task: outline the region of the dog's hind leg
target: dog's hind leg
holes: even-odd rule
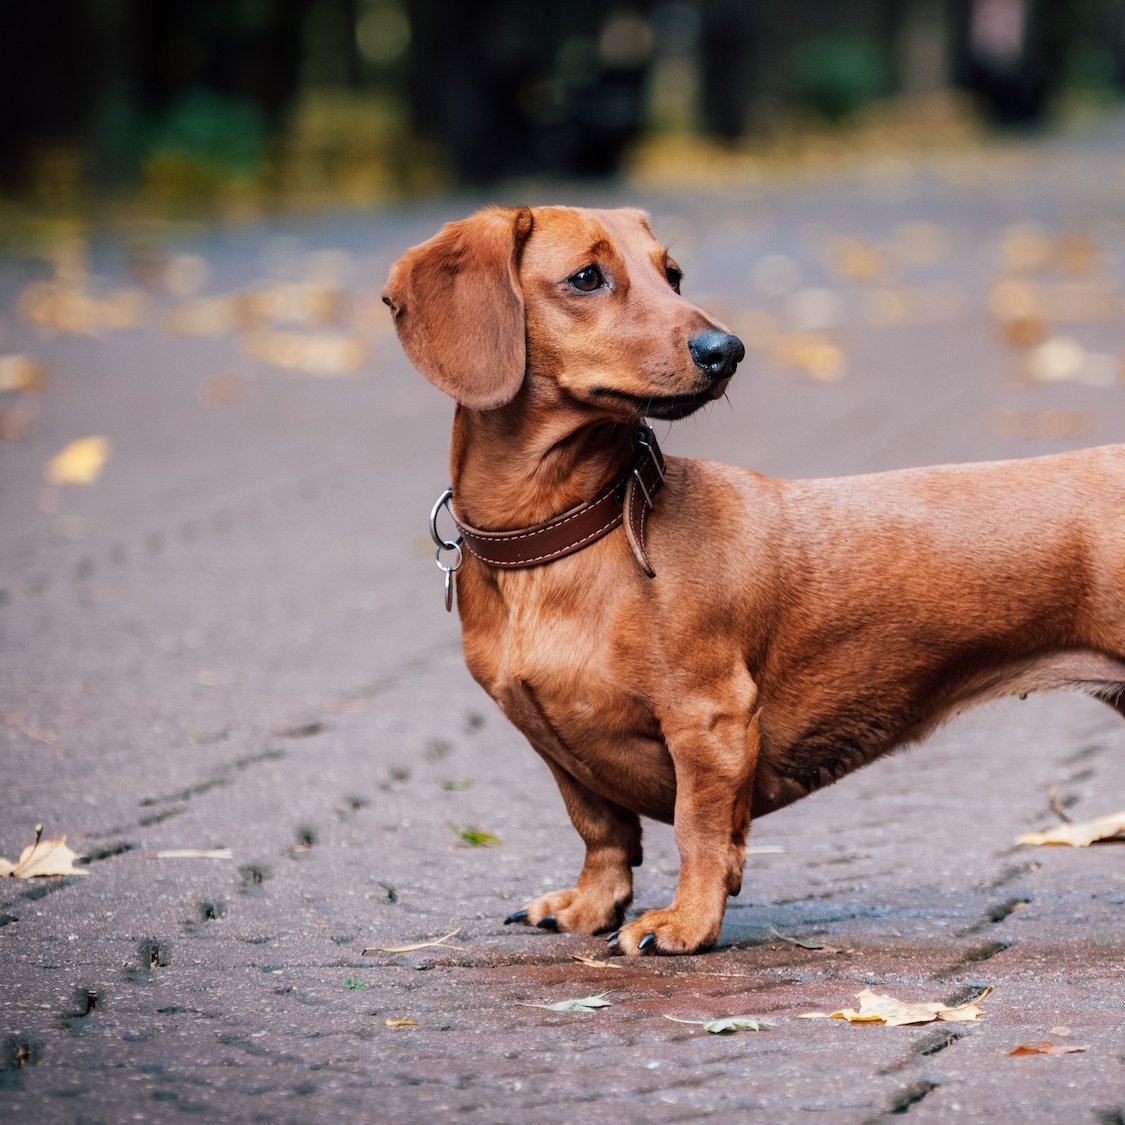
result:
[[[586,846],[584,864],[574,887],[548,893],[530,902],[507,918],[505,923],[524,922],[548,930],[591,934],[613,930],[622,924],[626,909],[633,897],[632,868],[642,862],[641,825],[636,814],[595,794],[581,784],[544,753],[544,758],[553,773],[571,820]]]

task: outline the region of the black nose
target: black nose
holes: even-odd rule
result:
[[[745,347],[739,338],[731,334],[714,329],[708,329],[691,338],[688,343],[689,351],[696,366],[710,378],[717,380],[731,376],[739,363],[745,356]]]

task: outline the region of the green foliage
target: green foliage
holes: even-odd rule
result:
[[[831,121],[839,121],[887,91],[887,61],[873,39],[857,36],[826,36],[811,39],[796,47],[791,58],[791,71],[796,100],[806,108]]]

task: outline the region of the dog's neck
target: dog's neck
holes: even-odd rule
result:
[[[641,419],[627,423],[607,419],[558,416],[527,409],[479,411],[457,406],[450,451],[454,502],[459,517],[480,528],[499,530],[529,526],[548,519],[592,498],[623,471],[635,454]]]

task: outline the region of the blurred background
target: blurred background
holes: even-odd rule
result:
[[[446,614],[425,517],[447,480],[451,402],[409,367],[379,296],[390,265],[407,248],[486,202],[643,207],[685,271],[685,293],[742,337],[748,352],[726,399],[657,433],[667,453],[704,456],[787,477],[839,475],[939,462],[1029,456],[1125,438],[1125,0],[568,0],[6,0],[0,21],[0,748],[11,752],[0,794],[0,855],[16,855],[41,821],[74,837],[141,840],[133,859],[165,846],[234,843],[278,871],[292,859],[290,824],[343,825],[368,804],[390,870],[412,912],[463,893],[460,854],[445,851],[451,824],[479,825],[509,841],[510,874],[528,865],[515,839],[524,808],[542,842],[552,838],[538,811],[559,804],[513,799],[493,713],[460,668],[456,618]],[[245,764],[269,761],[294,804],[225,805]],[[118,946],[135,924],[111,889],[104,924]],[[321,917],[298,905],[279,926],[316,933]],[[1025,716],[1012,745],[1057,745]],[[1102,778],[1076,749],[1073,782],[1096,790]],[[161,912],[184,909],[160,882]],[[970,801],[965,823],[989,808]]]
[[[576,0],[560,5],[528,0],[159,0],[39,0],[5,4],[0,45],[0,190],[9,226],[30,210],[57,214],[109,203],[164,213],[212,209],[241,216],[275,208],[363,204],[528,176],[603,177],[672,162],[682,177],[705,173],[703,158],[824,159],[841,136],[868,144],[933,143],[982,126],[1028,129],[1115,103],[1125,90],[1125,0]]]
[[[316,457],[345,434],[366,445],[371,419],[428,418],[435,462],[442,461],[448,402],[408,369],[379,296],[390,263],[407,247],[486,201],[644,206],[688,273],[689,293],[745,339],[749,427],[714,411],[709,430],[680,425],[673,440],[773,472],[808,474],[1044,451],[1121,438],[1125,424],[1125,0],[573,0],[565,5],[516,0],[39,0],[4,5],[0,59],[0,564],[5,535],[81,536],[97,523],[92,513],[221,461],[231,482],[243,448],[283,447],[306,427]]]

